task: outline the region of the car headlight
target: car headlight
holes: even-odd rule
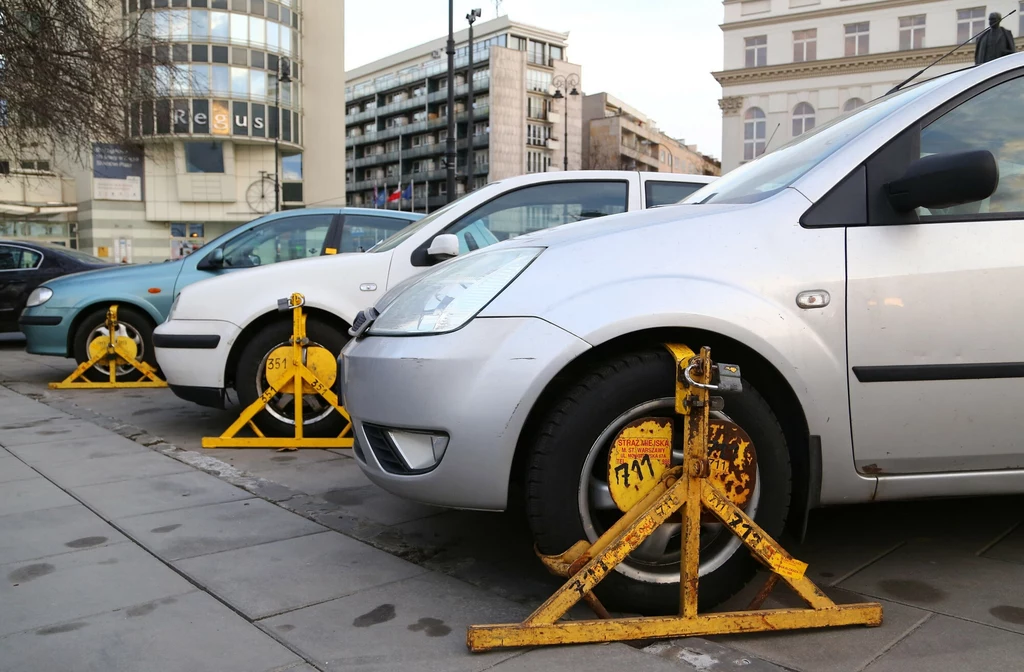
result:
[[[26,302],[26,307],[33,307],[41,305],[49,300],[53,295],[53,291],[46,287],[36,287],[30,294]]]
[[[387,304],[370,327],[369,332],[374,335],[400,335],[445,333],[458,329],[474,317],[524,270],[541,252],[543,248],[523,247],[482,252],[453,260],[426,274]]]

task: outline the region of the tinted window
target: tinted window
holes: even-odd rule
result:
[[[972,215],[1001,215],[1024,212],[1024,131],[1019,122],[1020,114],[1024,106],[1024,78],[1017,78],[997,85],[971,98],[933,122],[921,131],[921,156],[976,150],[988,150],[996,159],[999,175],[998,187],[992,196],[983,200],[940,210],[918,209],[924,220],[929,216]]]
[[[344,220],[339,253],[354,252],[362,252],[385,240],[410,224],[409,220],[395,218],[364,215],[347,215]]]
[[[663,205],[678,203],[703,186],[700,184],[676,182],[663,182],[647,181],[646,186],[646,204],[648,208]]]
[[[280,218],[256,227],[242,234],[224,245],[224,267],[234,268],[258,266],[320,255],[334,215],[330,214],[317,214]]]
[[[24,248],[4,245],[0,245],[0,271],[31,269],[36,268],[40,263],[43,257],[40,253]]]
[[[628,183],[619,181],[584,181],[580,182],[545,183],[523,188],[498,197],[465,216],[445,232],[457,235],[460,243],[460,253],[465,253],[523,234],[586,219],[625,212],[627,208]]]
[[[223,147],[221,143],[211,142],[188,142],[184,144],[187,173],[224,173]]]

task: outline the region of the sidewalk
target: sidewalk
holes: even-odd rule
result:
[[[253,672],[260,670],[500,670],[620,670],[634,665],[655,672],[696,669],[685,662],[658,657],[622,644],[472,655],[465,649],[464,634],[468,624],[521,620],[528,610],[494,594],[401,560],[286,510],[208,474],[116,434],[0,387],[0,582],[0,671],[116,670]]]

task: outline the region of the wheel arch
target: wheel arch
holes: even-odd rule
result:
[[[627,351],[653,347],[672,342],[683,343],[695,349],[706,345],[710,347],[717,360],[741,364],[743,378],[749,380],[766,399],[779,420],[789,448],[793,475],[793,490],[790,513],[790,526],[798,532],[804,524],[805,512],[809,504],[813,506],[818,496],[811,485],[821,480],[812,472],[820,462],[812,453],[812,443],[805,411],[791,384],[768,359],[751,347],[733,338],[706,330],[681,328],[655,328],[624,334],[591,348],[569,363],[550,380],[531,408],[518,439],[509,481],[521,480],[525,473],[528,457],[528,445],[543,419],[545,410],[593,364]]]
[[[225,387],[233,387],[235,372],[240,356],[246,345],[253,336],[268,325],[280,322],[291,322],[293,318],[289,310],[284,312],[275,310],[258,316],[247,324],[240,333],[232,345],[225,363],[224,377]],[[350,325],[347,321],[333,313],[317,307],[305,306],[303,310],[307,317],[314,317],[336,328],[343,333],[347,333]]]
[[[138,311],[149,319],[151,327],[155,329],[162,321],[152,308],[141,302],[130,300],[108,299],[92,302],[79,309],[70,322],[66,337],[67,343],[67,351],[73,358],[74,354],[74,338],[83,321],[90,315],[96,312],[104,312],[112,305],[116,304],[120,308],[129,308]]]

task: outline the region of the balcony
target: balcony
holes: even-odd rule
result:
[[[447,124],[447,117],[437,117],[437,118],[376,131],[346,138],[346,148],[373,142],[378,142],[403,135],[420,133],[432,129],[445,128]],[[489,105],[481,105],[474,110],[474,120],[478,121],[489,117]],[[468,117],[468,112],[464,111],[456,114],[456,121],[466,121]]]
[[[429,104],[447,101],[447,89],[441,89],[430,93],[409,98],[353,114],[345,117],[346,127],[404,111],[424,108]],[[473,87],[474,95],[484,91],[489,91],[490,85],[490,76],[477,78],[474,82]],[[456,99],[468,96],[469,88],[467,83],[456,86],[455,93]]]
[[[634,144],[623,142],[620,146],[620,151],[622,155],[634,160],[656,168],[660,166],[658,159],[654,156],[639,143]]]
[[[362,83],[346,89],[346,103],[357,99],[398,88],[442,74],[448,71],[446,58],[400,75],[385,76],[376,80]],[[489,48],[474,49],[474,68],[483,63],[489,61]],[[456,69],[468,66],[468,55],[456,57],[454,65]]]
[[[24,171],[13,171],[9,174],[0,175],[0,214],[21,215],[48,215],[77,212],[77,207],[74,203],[74,183],[72,179],[67,182],[59,176],[40,171],[26,170]],[[69,196],[66,202],[64,197],[66,191]]]

